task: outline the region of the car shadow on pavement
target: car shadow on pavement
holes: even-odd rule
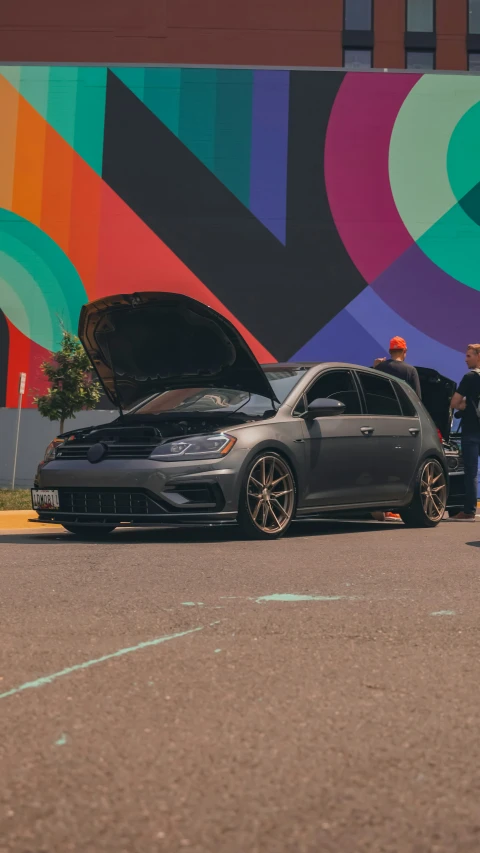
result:
[[[121,543],[132,544],[157,542],[186,544],[191,543],[234,542],[245,541],[236,525],[224,525],[226,526],[158,528],[147,529],[135,528],[119,528],[104,540],[97,540],[93,537],[89,539],[78,539],[61,528],[57,530],[2,533],[0,537],[0,544],[26,544],[38,546],[45,544],[70,545],[75,544],[79,546],[96,544],[99,548]],[[295,522],[283,540],[273,540],[270,544],[276,544],[296,538],[317,537],[359,532],[388,531],[407,531],[404,525],[398,522],[373,522],[334,520],[316,520]]]

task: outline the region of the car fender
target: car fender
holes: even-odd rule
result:
[[[418,472],[421,467],[427,459],[433,458],[440,462],[446,478],[447,492],[447,499],[450,486],[450,476],[443,451],[436,448],[432,448],[422,453],[418,461],[418,464],[410,482],[407,497],[412,500],[414,494]]]
[[[297,456],[287,444],[278,439],[272,438],[267,438],[257,443],[246,454],[242,464],[238,470],[236,481],[236,490],[238,495],[239,493],[248,469],[254,458],[264,451],[269,450],[276,452],[286,459],[292,471],[295,481],[297,492],[297,504],[305,489],[305,466],[304,443],[297,442],[298,450]]]

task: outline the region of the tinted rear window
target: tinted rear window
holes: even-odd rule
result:
[[[364,374],[359,374],[363,388],[366,401],[367,412],[372,415],[395,416],[400,416],[402,413],[394,388],[390,380],[373,374]]]
[[[402,387],[400,383],[395,383],[395,389],[401,405],[402,410],[402,414],[407,417],[417,417],[418,415],[417,410],[405,391]]]

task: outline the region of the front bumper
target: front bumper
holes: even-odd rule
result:
[[[151,460],[105,460],[95,465],[85,460],[53,461],[41,467],[37,477],[37,488],[59,490],[59,509],[38,510],[38,520],[44,522],[74,524],[123,524],[146,525],[194,523],[204,524],[236,521],[239,486],[243,457],[243,453],[241,458],[233,459],[222,459],[201,461],[161,463]]]

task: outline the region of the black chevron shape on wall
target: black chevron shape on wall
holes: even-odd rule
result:
[[[324,144],[329,115],[343,75],[312,72],[290,72],[290,89],[287,197],[287,238],[284,246],[116,76],[108,71],[102,178],[279,361],[288,359],[366,287],[366,283],[346,253],[331,216],[324,180]]]

